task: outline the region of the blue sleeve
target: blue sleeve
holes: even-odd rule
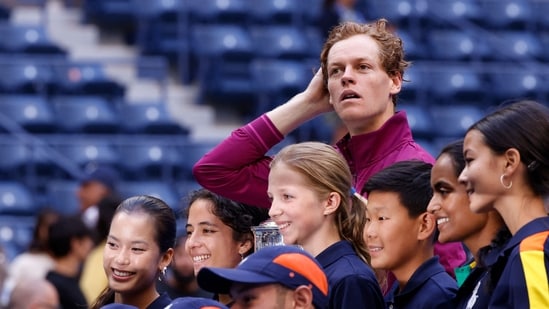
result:
[[[366,277],[356,275],[358,276],[348,276],[340,280],[337,284],[333,286],[330,292],[330,299],[329,308],[352,309],[356,308],[359,306],[363,308],[385,308],[384,300],[378,283]]]

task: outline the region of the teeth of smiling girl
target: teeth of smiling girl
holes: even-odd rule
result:
[[[282,229],[287,227],[291,224],[287,223],[283,223],[277,226],[280,228],[278,229]]]
[[[193,257],[193,261],[196,262],[200,262],[208,259],[212,256],[210,255],[201,255]]]
[[[133,274],[132,272],[127,272],[116,270],[114,270],[113,273],[117,276],[121,277],[125,277],[129,276]]]
[[[440,224],[448,222],[450,220],[447,218],[440,218],[438,219],[437,220],[437,224]]]

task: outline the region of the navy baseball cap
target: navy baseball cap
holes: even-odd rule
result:
[[[313,294],[313,304],[318,307],[325,307],[328,302],[328,281],[321,265],[309,253],[295,246],[273,246],[263,248],[247,257],[235,268],[223,268],[205,267],[200,270],[197,276],[197,280],[200,286],[205,290],[216,293],[223,294],[229,294],[232,283],[251,284],[262,284],[277,283],[293,290],[302,285],[311,287]]]
[[[228,307],[212,299],[196,297],[180,297],[175,299],[167,306],[163,309],[228,309]]]
[[[104,167],[99,167],[85,174],[81,179],[80,183],[83,184],[94,181],[102,184],[108,188],[113,191],[116,190],[116,185],[119,179],[119,176],[117,171],[109,167],[103,166]]]

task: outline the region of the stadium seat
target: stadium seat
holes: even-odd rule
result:
[[[0,65],[3,72],[0,76],[0,93],[17,94],[46,94],[49,86],[52,80],[52,71],[50,66],[43,63],[39,63],[31,58],[25,59],[18,59],[15,61],[11,58],[0,58]]]
[[[422,39],[405,30],[401,29],[397,29],[397,34],[401,39],[403,43],[403,47],[405,55],[407,60],[414,60],[426,58],[428,55],[427,51],[423,45]]]
[[[178,171],[183,169],[182,163],[184,154],[180,153],[179,148],[165,143],[158,142],[153,139],[147,140],[134,141],[134,143],[125,143],[117,146],[120,159],[120,166],[127,179],[163,179],[167,181],[173,180],[176,176]]]
[[[301,29],[294,26],[284,25],[270,25],[268,26],[256,26],[251,28],[250,32],[255,48],[255,53],[256,57],[294,59],[301,59],[310,54],[308,42],[308,38],[305,33],[301,31]]]
[[[463,138],[467,129],[484,115],[484,111],[478,107],[473,105],[459,105],[431,105],[429,109],[433,122],[433,128],[437,138]]]
[[[536,99],[536,95],[543,93],[544,84],[547,84],[536,71],[526,67],[511,64],[506,66],[494,68],[489,72],[490,88],[492,93],[497,101],[500,101],[512,99],[527,98]]]
[[[206,101],[208,97],[217,102],[221,101],[225,104],[234,103],[241,103],[248,100],[253,96],[253,92],[250,71],[250,62],[254,54],[254,47],[250,36],[244,27],[235,25],[223,24],[199,26],[193,27],[193,44],[198,60],[198,69],[197,78],[200,85],[201,85],[198,97],[198,102],[202,103]]]
[[[491,60],[500,61],[507,61],[511,60],[516,61],[520,61],[533,60],[542,56],[545,52],[542,48],[541,43],[536,35],[532,33],[523,31],[493,31],[489,37],[488,42],[491,48]]]
[[[547,12],[549,12],[549,1],[543,0],[533,0],[532,5],[533,15],[539,29],[549,29],[549,20],[547,17]]]
[[[135,19],[135,8],[144,1],[152,1],[150,0],[95,0],[91,1],[83,1],[82,8],[83,10],[84,22],[95,24],[101,27],[116,27],[119,29],[129,29],[133,30]]]
[[[114,146],[109,141],[101,140],[102,141],[97,140],[85,139],[80,137],[72,139],[64,144],[56,146],[56,149],[69,160],[71,160],[82,169],[92,164],[96,165],[116,167],[119,163],[120,158],[119,158],[118,153]]]
[[[423,106],[413,104],[409,104],[399,103],[397,106],[397,110],[404,111],[406,112],[408,122],[411,129],[414,137],[426,139],[434,138],[435,133],[433,128],[431,116],[426,108]]]
[[[192,173],[192,169],[195,164],[208,152],[216,146],[221,141],[204,141],[200,142],[189,142],[189,144],[184,146],[181,151],[183,154],[184,159],[182,163],[189,176],[193,179]]]
[[[2,254],[2,248],[7,258],[7,262],[11,261],[19,254],[27,250],[32,240],[32,236],[35,222],[34,216],[0,216],[0,257]]]
[[[37,208],[33,195],[30,189],[22,183],[14,181],[0,181],[0,215],[13,215],[30,216],[36,214]]]
[[[54,179],[47,182],[46,189],[47,200],[49,201],[49,207],[63,214],[78,214],[80,210],[79,202],[77,197],[77,193],[79,186],[79,181],[75,180],[66,180]]]
[[[10,122],[14,121],[14,125],[19,126],[26,131],[34,133],[51,133],[57,130],[56,118],[50,105],[44,97],[29,95],[5,95],[0,97],[0,113],[7,117]],[[11,126],[13,130],[18,130],[19,128]],[[3,131],[7,131],[5,127]]]
[[[199,1],[189,1],[191,23],[240,23],[248,19],[250,10],[248,1],[244,0],[226,0],[222,1],[216,0],[201,0]]]
[[[11,54],[17,53],[26,54],[48,54],[65,57],[66,51],[51,40],[48,35],[45,28],[41,25],[24,25],[8,23],[0,24],[0,52]]]
[[[253,80],[253,85],[258,97],[258,110],[254,113],[258,115],[269,110],[275,106],[284,102],[294,95],[305,89],[313,75],[313,70],[301,61],[283,60],[270,59],[272,60],[256,60],[252,62],[251,68]]]
[[[150,195],[161,199],[171,207],[178,214],[180,213],[181,205],[181,198],[172,184],[161,181],[153,181],[122,181],[119,185],[119,191],[122,197],[126,198],[139,195]]]
[[[399,101],[408,102],[418,102],[418,104],[423,104],[420,102],[426,98],[429,82],[428,77],[429,77],[428,73],[431,66],[425,64],[421,62],[414,62],[410,67],[406,69],[404,73],[402,86],[399,95]]]
[[[466,66],[458,64],[447,64],[444,66],[436,67],[432,67],[432,71],[429,72],[428,82],[429,92],[433,95],[435,100],[436,99],[451,105],[454,101],[482,100],[484,94],[483,79],[482,75],[478,72],[476,68],[471,66]]]
[[[549,50],[549,30],[548,31],[544,31],[539,33],[538,35],[539,41],[541,45],[542,50],[545,51]],[[539,56],[541,60],[548,62],[549,62],[549,53],[545,52],[542,52]],[[549,29],[549,24],[548,26],[547,30],[548,29]]]
[[[10,135],[0,138],[0,149],[2,149],[2,160],[0,160],[0,174],[6,179],[16,179],[30,183],[29,178],[38,175],[52,175],[54,172],[56,167],[44,152],[43,148],[38,145],[33,145],[29,142],[28,144]]]
[[[429,32],[427,40],[428,44],[428,49],[431,53],[431,57],[438,60],[477,60],[484,59],[489,53],[489,48],[484,40],[482,40],[467,31],[461,30],[434,30]]]
[[[453,28],[458,28],[462,27],[464,23],[476,22],[482,15],[481,9],[477,0],[427,0],[427,6],[431,24],[435,26],[446,28],[446,27]]]
[[[58,96],[52,98],[52,101],[60,129],[66,133],[116,133],[119,129],[119,119],[118,115],[115,111],[110,102],[101,97],[93,96]]]
[[[299,1],[285,0],[255,0],[250,2],[250,15],[252,23],[263,24],[274,24],[299,25],[303,23],[303,18],[305,14],[305,10],[309,9],[303,0]]]
[[[480,0],[480,6],[483,12],[480,25],[496,29],[525,29],[529,23],[534,20],[531,6],[529,0]]]
[[[132,134],[169,134],[188,135],[190,130],[174,120],[167,109],[166,103],[159,102],[149,103],[131,103],[127,102],[120,105],[119,110],[120,108],[119,114],[124,116],[121,120],[121,127],[124,132]]]
[[[424,2],[412,0],[372,0],[368,2],[368,7],[366,11],[368,15],[371,19],[385,18],[392,24],[399,28],[404,28],[416,26],[425,16],[427,9],[427,7]]]
[[[124,96],[125,92],[124,86],[106,75],[100,62],[90,61],[69,61],[65,62],[57,63],[53,66],[54,78],[52,89],[49,91],[54,95],[99,95],[108,98],[120,98]]]

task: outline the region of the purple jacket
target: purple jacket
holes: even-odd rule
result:
[[[244,203],[266,208],[270,208],[270,201],[267,194],[269,167],[272,158],[265,155],[269,150],[285,138],[265,114],[250,123],[232,132],[230,136],[203,157],[194,165],[193,173],[198,183],[207,189],[231,199]],[[382,169],[398,161],[417,159],[434,164],[434,158],[413,140],[412,134],[404,111],[399,111],[393,116],[377,131],[351,137],[347,135],[338,142],[336,146],[346,159],[351,169],[357,191],[361,191],[362,187],[371,176]],[[442,245],[438,243],[435,246],[435,254],[439,255],[441,263],[449,273],[453,275],[453,269],[465,262],[465,253],[460,243],[451,243]]]

